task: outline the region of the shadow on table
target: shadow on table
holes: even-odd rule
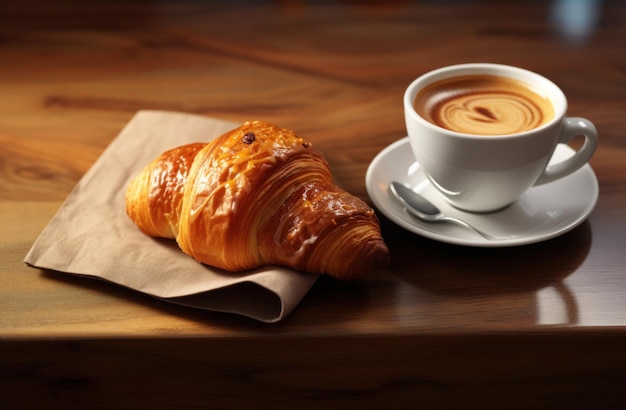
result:
[[[266,324],[241,316],[179,306],[120,286],[89,278],[51,271],[42,271],[43,277],[103,293],[133,303],[138,303],[164,314],[176,315],[201,324],[236,329],[276,331],[280,328],[296,324],[303,327],[327,326],[332,329],[343,322],[356,321],[382,322],[393,316],[388,312],[398,304],[398,292],[412,292],[420,295],[425,293],[442,300],[492,298],[496,295],[512,295],[518,301],[536,294],[542,288],[553,287],[566,304],[572,323],[577,319],[576,301],[563,281],[585,261],[592,242],[591,228],[588,222],[557,238],[537,244],[507,248],[472,248],[440,243],[408,232],[383,220],[384,235],[391,252],[391,265],[389,270],[375,272],[363,280],[344,282],[322,276],[292,313],[279,323]],[[429,301],[418,300],[424,304]]]
[[[417,236],[391,226],[387,236],[392,255],[392,272],[416,293],[430,295],[440,311],[447,309],[455,315],[463,314],[463,309],[468,309],[467,314],[477,314],[476,320],[495,321],[498,317],[535,323],[539,321],[539,292],[548,288],[553,296],[549,304],[554,312],[559,304],[564,312],[558,320],[562,323],[575,324],[578,320],[578,309],[575,297],[564,280],[577,270],[587,258],[592,241],[592,234],[589,222],[585,222],[580,226],[559,237],[543,242],[524,246],[500,248],[475,248],[444,244]]]

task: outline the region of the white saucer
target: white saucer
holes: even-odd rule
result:
[[[591,166],[587,164],[575,172],[557,181],[537,187],[532,187],[510,206],[498,212],[483,214],[468,213],[451,206],[431,185],[420,166],[415,160],[407,137],[393,143],[381,151],[369,165],[366,175],[366,189],[376,208],[396,224],[414,233],[436,240],[452,244],[479,247],[499,247],[524,245],[539,242],[556,237],[569,231],[583,222],[593,209],[597,201],[599,193],[598,183]],[[457,217],[494,236],[505,239],[493,241],[487,240],[469,230],[450,223],[430,223],[421,221],[407,213],[389,191],[389,184],[394,180],[403,183],[424,196],[440,208],[444,214]],[[551,160],[557,162],[574,154],[574,150],[567,146],[560,144]]]

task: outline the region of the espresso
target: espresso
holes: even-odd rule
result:
[[[486,75],[465,75],[442,80],[427,86],[418,93],[414,102],[415,111],[423,118],[440,127],[457,132],[476,135],[503,135],[519,133],[536,128],[550,121],[554,116],[554,110],[549,100],[531,89],[532,88],[521,81],[509,78]]]

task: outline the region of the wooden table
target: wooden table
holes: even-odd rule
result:
[[[41,2],[11,1],[0,4],[0,371],[0,408],[301,408],[348,407],[377,408],[475,404],[500,408],[563,405],[568,408],[617,405],[626,398],[626,1],[335,2],[256,1],[228,3],[143,1]],[[238,316],[187,309],[99,281],[29,268],[22,263],[25,254],[77,182],[138,109],[158,109],[192,113],[237,121],[258,118],[292,129],[314,142],[327,158],[339,183],[368,202],[364,178],[369,163],[380,150],[405,135],[401,98],[407,83],[426,71],[449,64],[479,61],[513,64],[537,71],[558,83],[569,97],[569,113],[594,120],[600,134],[599,147],[591,163],[601,186],[596,208],[583,225],[556,239],[534,245],[501,249],[467,248],[439,243],[407,232],[382,217],[383,232],[392,256],[391,267],[354,283],[340,283],[322,277],[292,314],[276,325],[266,325]]]

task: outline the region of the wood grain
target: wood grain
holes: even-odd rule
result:
[[[436,407],[443,402],[455,407],[614,407],[625,402],[626,370],[626,116],[626,3],[618,0],[575,2],[592,8],[577,16],[563,9],[574,1],[354,2],[246,1],[230,3],[187,1],[6,1],[0,6],[0,408],[155,408],[335,407],[397,408]],[[260,118],[294,130],[314,143],[327,159],[340,185],[369,202],[364,175],[371,160],[384,147],[405,135],[401,99],[407,83],[426,71],[449,64],[481,61],[511,64],[537,71],[556,82],[569,97],[569,115],[587,117],[597,125],[601,142],[591,164],[601,185],[597,208],[579,228],[546,243],[507,249],[474,249],[442,244],[408,233],[382,217],[383,234],[393,256],[390,269],[374,273],[361,282],[341,283],[323,277],[290,316],[276,325],[264,325],[240,317],[179,307],[102,282],[27,267],[21,260],[71,190],[138,109],[158,109],[193,113],[237,121]]]

